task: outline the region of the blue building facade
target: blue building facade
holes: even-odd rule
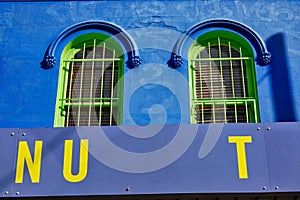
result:
[[[200,23],[218,19],[225,19],[235,21],[249,27],[259,35],[272,55],[272,62],[266,66],[255,66],[260,118],[261,122],[299,121],[299,91],[297,84],[299,57],[299,47],[298,43],[299,23],[298,15],[299,7],[298,1],[180,1],[55,1],[49,2],[45,1],[1,2],[1,95],[1,127],[53,127],[58,81],[60,54],[68,39],[59,44],[56,51],[57,63],[53,68],[45,70],[40,64],[48,47],[63,31],[76,24],[88,21],[97,21],[109,23],[121,28],[128,33],[138,49],[142,63],[138,68],[132,69],[125,67],[124,72],[125,81],[124,86],[123,110],[122,124],[155,124],[166,123],[171,124],[190,123],[189,78],[187,67],[187,63],[176,69],[169,68],[167,63],[177,40],[188,30]],[[172,89],[162,83],[175,86]],[[175,76],[181,77],[179,82]]]
[[[8,165],[1,165],[0,178],[0,197],[109,195],[142,195],[185,194],[182,198],[197,198],[192,194],[209,193],[208,197],[218,198],[212,194],[239,193],[236,197],[247,198],[244,194],[269,194],[277,197],[277,192],[288,193],[289,198],[298,198],[300,189],[298,169],[300,165],[298,128],[300,119],[300,89],[298,85],[300,58],[300,1],[294,0],[263,1],[249,0],[245,1],[217,0],[208,1],[196,0],[143,1],[139,0],[113,1],[5,0],[0,2],[0,157]],[[86,75],[73,75],[83,73],[83,66],[90,66],[92,78],[99,77],[98,82],[108,81],[115,87],[103,88],[92,82],[85,82]],[[80,108],[84,104],[91,114],[87,122],[81,123]],[[107,67],[110,74],[107,80],[103,71],[97,71],[97,64]],[[73,158],[79,158],[81,164],[72,166]],[[96,89],[101,92],[100,98],[92,98]],[[109,116],[101,116],[101,109],[108,109]],[[237,60],[242,70],[234,71]],[[77,83],[80,89],[71,94]],[[203,78],[202,82],[197,79],[197,73]],[[224,52],[223,42],[229,47]],[[204,71],[194,69],[200,65]],[[207,114],[204,109],[215,111]],[[75,151],[72,158],[73,142]],[[231,80],[227,85],[226,77]],[[218,75],[212,78],[216,70]],[[102,123],[102,117],[108,120]],[[96,106],[95,112],[90,111]]]

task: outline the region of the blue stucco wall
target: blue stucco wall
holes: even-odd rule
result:
[[[264,67],[257,66],[256,70],[261,122],[300,121],[300,90],[299,83],[300,69],[300,1],[294,0],[270,1],[234,1],[228,0],[194,1],[190,0],[182,1],[148,1],[78,1],[0,2],[0,127],[53,127],[58,73],[58,65],[51,69],[45,70],[40,67],[40,63],[49,44],[65,29],[77,23],[89,20],[100,20],[118,25],[128,32],[136,43],[143,61],[142,65],[136,69],[125,69],[124,98],[124,111],[123,124],[176,123],[189,123],[189,102],[187,65],[177,69],[170,69],[167,64],[173,46],[182,33],[197,23],[211,19],[224,18],[237,21],[250,27],[258,33],[265,42],[272,55],[272,63]]]

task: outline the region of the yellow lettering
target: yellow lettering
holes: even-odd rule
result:
[[[73,175],[72,172],[72,163],[73,141],[71,140],[65,140],[64,155],[64,159],[63,174],[65,179],[70,182],[79,182],[83,180],[86,176],[87,175],[88,161],[88,140],[81,140],[80,145],[80,150],[79,167],[79,171],[77,175]]]
[[[245,144],[246,143],[252,143],[252,137],[250,136],[228,136],[228,142],[231,143],[235,143],[236,145],[237,156],[238,166],[239,178],[242,179],[248,179],[248,174],[246,157]]]
[[[42,156],[42,141],[37,141],[35,142],[34,155],[34,162],[32,159],[27,142],[25,141],[21,141],[19,142],[18,153],[16,171],[15,183],[23,183],[24,170],[25,160],[27,165],[27,166],[32,183],[39,183],[40,179],[41,158]]]

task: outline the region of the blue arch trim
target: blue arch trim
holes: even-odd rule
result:
[[[255,50],[257,55],[256,62],[259,66],[264,66],[268,65],[271,61],[271,55],[269,51],[268,51],[264,42],[256,32],[249,27],[241,23],[235,21],[224,19],[214,19],[216,20],[211,20],[203,22],[197,24],[192,27],[187,31],[178,39],[173,49],[170,60],[168,61],[168,65],[173,68],[177,68],[181,66],[183,62],[182,59],[182,49],[185,43],[198,32],[206,29],[213,28],[220,28],[234,31],[241,35],[245,38],[251,43]]]
[[[113,24],[101,21],[85,21],[71,26],[60,33],[56,39],[50,44],[46,51],[43,59],[41,63],[41,67],[45,69],[49,69],[54,67],[56,63],[55,52],[58,45],[67,37],[79,31],[93,29],[105,31],[113,35],[118,38],[125,49],[128,57],[126,64],[129,69],[137,67],[141,64],[141,59],[138,52],[137,47],[132,38],[121,28]]]

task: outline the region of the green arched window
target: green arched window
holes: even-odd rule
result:
[[[54,125],[57,127],[80,126],[109,126],[121,123],[121,107],[122,85],[119,81],[123,73],[124,58],[122,49],[118,42],[108,35],[97,33],[90,33],[79,36],[68,43],[64,49],[60,61],[60,68],[57,94],[55,120]]]
[[[255,69],[254,57],[252,48],[246,40],[239,35],[228,31],[211,31],[197,38],[191,46],[189,50],[189,69],[191,88],[191,123],[244,123],[259,122],[259,117]]]

